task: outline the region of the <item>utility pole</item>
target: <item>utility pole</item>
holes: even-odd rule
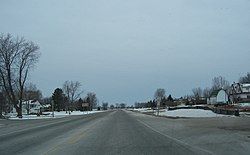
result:
[[[160,99],[157,99],[157,115],[159,115],[160,103]]]
[[[54,101],[52,99],[52,117],[54,117]]]

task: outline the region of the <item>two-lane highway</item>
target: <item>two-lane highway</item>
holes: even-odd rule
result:
[[[111,111],[82,116],[75,116],[58,119],[17,121],[0,121],[0,124],[4,124],[0,128],[0,154],[81,154],[115,154],[113,155],[120,154],[172,154],[216,154],[213,149],[197,145],[193,145],[187,141],[189,136],[185,136],[186,138],[174,136],[185,132],[186,128],[181,126],[180,131],[172,131],[180,125],[177,122],[173,124],[174,120],[170,120],[165,118],[159,118],[121,110]],[[158,122],[162,128],[156,127]],[[197,139],[193,139],[194,142]]]
[[[0,154],[165,154],[167,153],[174,154],[186,152],[187,153],[196,153],[192,149],[184,147],[180,144],[173,141],[161,135],[142,124],[125,112],[120,110],[116,111],[94,114],[86,116],[70,117],[62,119],[55,119],[40,121],[22,121],[22,123],[18,122],[17,130],[12,126],[16,123],[11,123],[12,128],[9,128],[9,133],[5,133],[9,126],[7,125],[1,129],[4,133],[1,132],[0,139],[1,137],[0,146]],[[24,129],[20,129],[23,125]]]

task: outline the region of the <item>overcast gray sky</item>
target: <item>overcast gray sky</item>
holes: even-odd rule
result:
[[[21,0],[0,0],[0,32],[23,36],[28,40],[32,40],[39,45],[42,56],[36,68],[32,73],[30,79],[43,92],[44,96],[50,96],[56,87],[61,87],[65,80],[77,80],[81,82],[85,91],[95,91],[100,101],[117,102],[125,102],[132,105],[135,101],[145,101],[153,97],[154,92],[158,87],[166,89],[167,94],[171,94],[176,97],[191,93],[192,88],[199,86],[203,87],[210,86],[212,77],[220,75],[224,76],[231,82],[236,81],[241,76],[250,71],[250,0],[244,0]]]

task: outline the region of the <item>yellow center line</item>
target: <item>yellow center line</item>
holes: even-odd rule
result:
[[[75,134],[69,138],[67,138],[69,139],[65,141],[58,144],[59,145],[54,146],[45,153],[43,155],[53,154],[52,152],[56,151],[56,150],[60,149],[60,146],[65,146],[65,143],[74,144],[76,143],[86,135],[86,132],[90,131],[91,129],[92,128],[103,120],[103,118],[99,120],[92,124],[88,127],[83,130],[79,133]]]

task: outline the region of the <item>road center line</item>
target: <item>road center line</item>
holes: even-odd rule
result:
[[[105,118],[100,118],[99,120],[95,120],[97,121],[93,123],[83,129],[81,127],[81,132],[77,133],[72,136],[68,138],[64,141],[60,143],[57,145],[51,147],[51,149],[50,149],[45,153],[44,154],[44,155],[53,154],[52,152],[54,152],[60,149],[62,145],[63,146],[64,146],[67,144],[65,143],[74,144],[76,143],[83,138],[86,133],[87,132],[91,130],[91,128],[92,128],[103,120]]]

